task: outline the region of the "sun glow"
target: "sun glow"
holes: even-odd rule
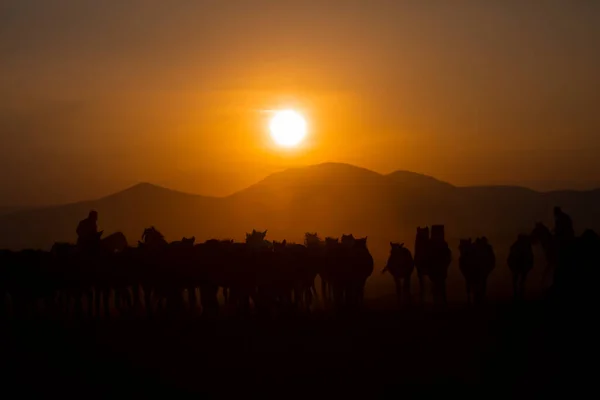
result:
[[[306,122],[302,115],[292,110],[282,110],[276,112],[270,122],[271,137],[279,146],[286,147],[295,147],[305,138],[307,129],[306,128]]]

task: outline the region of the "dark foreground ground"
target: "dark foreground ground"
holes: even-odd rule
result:
[[[584,390],[587,384],[595,384],[595,343],[594,316],[572,315],[561,317],[540,302],[528,302],[517,307],[511,304],[489,305],[482,309],[451,308],[443,312],[413,308],[409,310],[381,310],[372,304],[359,316],[347,317],[328,314],[317,314],[266,322],[228,318],[215,321],[125,321],[72,323],[43,321],[3,324],[0,339],[1,375],[3,398],[24,397],[34,395],[86,398],[125,396],[179,397],[191,393],[206,393],[225,398],[242,395],[246,397],[269,394],[281,397],[345,397],[416,394],[442,394],[438,388],[408,389],[402,384],[445,384],[451,388],[448,392],[470,397],[503,393],[524,397],[530,394],[552,394],[556,388]],[[485,384],[485,388],[464,388],[471,384]]]

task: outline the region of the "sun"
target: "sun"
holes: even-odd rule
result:
[[[306,126],[306,122],[302,115],[295,111],[291,110],[280,110],[282,111],[277,111],[270,121],[270,130],[272,139],[280,146],[285,147],[294,147],[301,143],[304,138],[305,138],[307,129]]]

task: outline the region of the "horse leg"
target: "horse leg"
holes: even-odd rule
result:
[[[114,297],[114,308],[120,316],[123,313],[124,309],[124,299],[123,290],[121,287],[117,286],[113,289]]]
[[[405,276],[403,280],[404,287],[403,289],[404,295],[406,299],[406,302],[409,306],[411,303],[411,280],[410,276]]]
[[[424,275],[420,274],[419,273],[418,280],[419,278],[420,294],[420,302],[422,306],[425,302],[425,288]]]
[[[306,306],[306,311],[310,313],[313,300],[312,286],[308,286],[305,290]]]
[[[433,283],[432,288],[434,300],[434,308],[439,308],[441,304],[441,288],[438,281],[434,282]]]
[[[245,315],[249,314],[250,310],[250,297],[245,290],[237,289],[236,290],[236,296],[238,308],[237,312],[240,314],[245,316]]]
[[[334,307],[338,308],[338,309],[342,306],[343,302],[343,289],[338,286],[340,285],[337,285],[333,286],[333,297],[332,299]]]
[[[92,290],[91,298],[93,299],[93,314],[95,314],[90,316],[94,317],[95,315],[95,318],[100,319],[101,317],[101,295],[102,295],[101,291],[98,287],[94,287]]]
[[[110,304],[111,288],[107,286],[103,292],[103,304],[105,312],[106,318],[109,319],[111,314]]]
[[[366,279],[361,281],[359,290],[359,305],[362,307],[364,303],[364,299],[366,287]]]
[[[99,288],[101,289],[97,289],[97,313],[96,317],[97,319],[101,319],[105,316],[102,315],[105,314],[107,310],[106,311],[104,307],[107,295],[105,290],[103,289],[105,288]]]
[[[446,278],[444,278],[444,279],[441,283],[441,291],[442,303],[443,307],[446,307],[447,303],[447,291]]]
[[[474,304],[476,305],[480,305],[482,300],[482,281],[481,283],[479,279],[475,282],[474,289]]]
[[[202,309],[202,317],[213,317],[217,315],[219,306],[217,296],[218,291],[218,287],[208,284],[200,287],[200,298]]]
[[[78,289],[76,289],[70,292],[73,302],[73,310],[74,318],[76,319],[83,318],[84,316],[83,301],[83,293]],[[89,312],[89,298],[88,300],[88,314]]]
[[[171,291],[170,295],[168,296],[167,305],[170,314],[174,317],[178,316],[178,315],[181,310],[183,306],[183,290],[178,287],[174,287]]]
[[[132,314],[134,310],[135,304],[134,286],[132,285],[133,286],[126,285],[123,289],[123,299],[125,303],[125,306],[130,314]]]
[[[229,291],[227,287],[225,286],[222,287],[223,296],[225,304],[228,304],[229,302]]]
[[[143,286],[140,282],[137,282],[131,286],[131,301],[132,313],[139,315],[141,314],[142,304],[143,300],[142,300],[141,296],[144,291]]]
[[[484,277],[482,282],[481,295],[481,301],[485,303],[487,291],[487,281],[488,277]]]
[[[144,305],[148,316],[151,317],[153,313],[152,294],[152,288],[148,285],[144,290]]]
[[[523,301],[525,298],[525,285],[528,272],[524,272],[522,275],[521,279],[520,296]]]
[[[311,283],[309,290],[310,290],[311,294],[311,299],[313,299],[317,301],[318,302],[320,301],[317,290],[316,291],[314,280]]]
[[[197,302],[198,300],[196,292],[196,287],[197,286],[193,285],[188,289],[188,303],[190,311],[194,314],[197,309]]]
[[[335,297],[336,295],[334,286],[330,281],[326,282],[327,288],[327,293],[329,305],[335,303]]]
[[[471,303],[471,288],[470,281],[468,280],[466,280],[466,289],[467,299],[467,303],[470,307]]]
[[[328,302],[327,283],[323,277],[320,278],[321,282],[321,291],[324,304]]]
[[[192,299],[195,298],[195,289],[193,286],[189,286],[184,289],[185,294],[185,298],[183,302],[184,303],[188,302],[187,303],[187,307],[188,311],[192,312],[194,308],[192,304],[194,300]]]
[[[63,290],[59,290],[57,297],[57,303],[58,313],[67,315],[66,314],[65,294]]]
[[[88,288],[90,289],[85,290],[83,295],[86,297],[88,306],[87,312],[88,311],[89,318],[93,319],[95,314],[95,302],[94,304],[95,297],[97,293],[96,292],[93,288]],[[83,301],[82,297],[80,297],[81,301]]]
[[[94,310],[94,316],[97,320],[101,318],[101,298],[102,294],[101,290],[97,287],[96,286],[93,290]]]
[[[433,282],[434,304],[434,308],[442,308],[445,304],[446,300],[445,287],[445,282],[441,281],[440,281]]]
[[[394,277],[394,281],[395,285],[397,300],[398,305],[400,306],[402,302],[402,287],[401,278],[397,277]]]

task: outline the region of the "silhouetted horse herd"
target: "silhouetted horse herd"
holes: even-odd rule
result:
[[[57,243],[49,250],[0,251],[0,316],[18,318],[40,315],[74,318],[111,316],[115,313],[124,316],[150,317],[156,315],[198,315],[209,317],[228,312],[268,316],[311,311],[318,303],[324,308],[342,311],[358,310],[363,303],[365,286],[374,269],[373,258],[367,247],[367,238],[356,238],[350,235],[322,240],[316,233],[306,233],[304,244],[266,241],[267,231],[247,233],[245,242],[212,239],[196,245],[194,237],[168,243],[159,231],[152,227],[146,229],[136,247],[128,246],[124,234],[116,233],[102,240],[100,232],[94,245],[86,248],[68,243]],[[511,247],[507,263],[512,273],[515,299],[523,298],[525,280],[534,265],[533,245],[539,243],[545,251],[547,268],[554,275],[552,288],[558,293],[589,293],[600,264],[600,240],[594,231],[588,230],[580,237],[563,239],[539,222],[530,235],[521,234]],[[411,277],[415,269],[420,283],[420,300],[424,301],[426,280],[430,281],[435,306],[446,305],[446,281],[453,254],[444,237],[444,225],[417,228],[414,255],[401,243],[391,243],[390,255],[382,273],[390,272],[394,280],[399,303],[410,303]],[[486,293],[487,281],[497,262],[492,246],[485,237],[461,240],[459,246],[459,268],[465,279],[468,302],[483,303]],[[320,292],[314,287],[318,275],[321,283]]]

